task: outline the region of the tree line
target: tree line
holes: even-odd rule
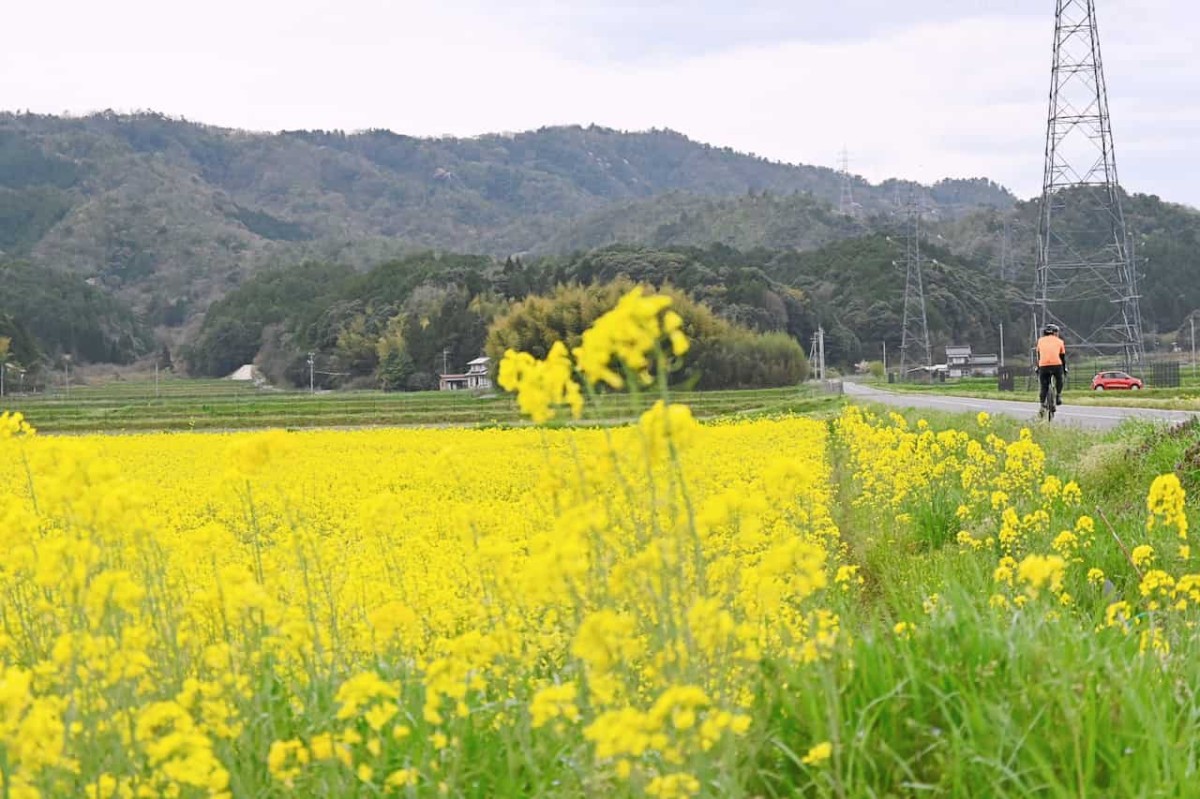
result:
[[[438,373],[457,371],[484,352],[497,359],[509,346],[542,355],[553,340],[573,341],[624,290],[639,284],[672,293],[697,344],[688,368],[673,378],[702,388],[794,384],[808,372],[804,353],[818,325],[826,330],[826,356],[833,364],[850,365],[875,356],[884,341],[899,348],[903,276],[895,264],[901,249],[885,236],[867,236],[811,253],[777,250],[740,251],[726,246],[660,249],[619,245],[574,255],[530,260],[430,253],[399,258],[362,274],[344,266],[316,262],[262,272],[210,307],[199,333],[182,353],[192,374],[222,376],[253,360],[275,382],[307,385],[311,352],[315,383],[322,387],[381,387],[392,391],[436,388]],[[984,343],[999,322],[1011,320],[1020,307],[1019,295],[945,252],[933,250],[940,258],[927,268],[931,329],[940,343]]]
[[[632,269],[634,250],[628,264],[595,273],[593,261],[527,264],[513,257],[502,262],[475,256],[425,254],[392,261],[362,275],[340,266],[316,263],[262,273],[211,307],[197,338],[182,351],[190,373],[220,377],[253,360],[271,381],[305,386],[310,378],[320,387],[378,387],[388,390],[426,390],[436,388],[439,373],[461,371],[466,362],[486,351],[498,360],[509,347],[544,355],[553,340],[573,341],[636,282],[671,293],[695,346],[687,368],[671,379],[695,387],[753,387],[794,384],[806,378],[807,364],[802,347],[783,330],[760,329],[737,319],[753,317],[735,294],[714,309],[667,279],[649,280],[645,270]]]
[[[9,366],[36,371],[43,365],[59,363],[65,356],[81,362],[129,363],[152,351],[154,342],[150,329],[129,306],[118,298],[93,286],[77,275],[20,261],[0,261],[0,336],[9,339]]]

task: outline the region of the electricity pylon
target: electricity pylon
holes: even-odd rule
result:
[[[1057,0],[1049,111],[1046,140],[1043,187],[1038,228],[1038,256],[1033,299],[1035,334],[1052,321],[1060,326],[1069,346],[1098,355],[1119,355],[1127,368],[1140,368],[1144,359],[1137,278],[1121,201],[1094,0]]]
[[[852,191],[852,182],[849,170],[849,157],[848,152],[844,147],[840,153],[839,172],[841,187],[839,206],[840,213],[849,216],[853,216],[855,212],[855,206]]]
[[[910,201],[906,226],[906,272],[901,349],[901,378],[906,377],[909,368],[919,365],[928,368],[932,366],[932,360],[927,318],[920,247],[920,211],[915,202]]]

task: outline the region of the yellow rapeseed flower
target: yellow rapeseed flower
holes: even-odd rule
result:
[[[802,759],[803,764],[812,766],[819,765],[827,760],[832,756],[833,748],[831,742],[825,741],[811,747],[807,753]]]

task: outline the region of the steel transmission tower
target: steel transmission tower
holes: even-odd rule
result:
[[[844,147],[840,153],[839,172],[841,187],[839,209],[842,215],[854,216],[855,208],[852,193],[852,182],[849,170],[849,157],[848,152]]]
[[[918,365],[932,367],[932,359],[927,319],[920,249],[920,210],[914,202],[909,203],[906,236],[906,272],[901,350],[901,379],[906,376],[909,368]]]
[[[1144,356],[1135,269],[1122,209],[1095,11],[1095,0],[1057,0],[1054,48],[1042,194],[1038,233],[1038,253],[1033,302],[1036,333],[1049,322],[1059,324],[1069,345],[1096,354],[1119,355],[1128,367],[1141,366]]]
[[[1010,248],[1010,241],[1011,225],[1009,219],[1006,217],[1003,222],[1003,231],[1001,243],[1000,266],[999,270],[1001,280],[1005,280],[1009,279],[1011,261]]]

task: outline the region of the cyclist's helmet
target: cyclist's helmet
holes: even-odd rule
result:
[[[1054,324],[1047,324],[1043,330],[1043,335],[1057,335],[1060,333],[1060,329],[1058,325]]]

